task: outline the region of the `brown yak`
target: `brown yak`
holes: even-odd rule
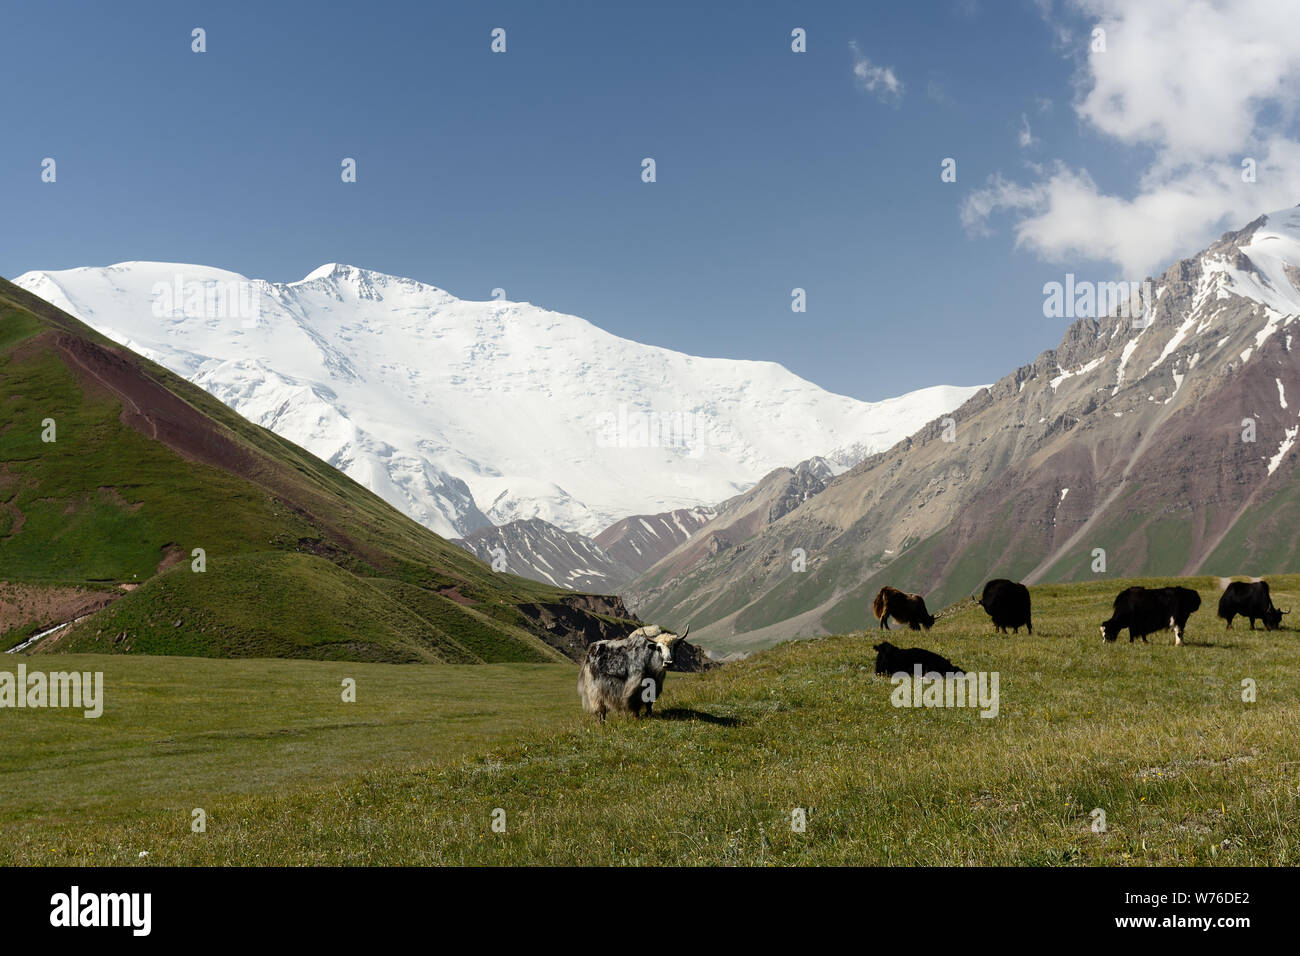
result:
[[[885,586],[880,589],[874,601],[873,610],[881,629],[887,629],[889,618],[914,630],[931,628],[936,619],[928,613],[923,597],[916,594],[910,594],[890,586]]]

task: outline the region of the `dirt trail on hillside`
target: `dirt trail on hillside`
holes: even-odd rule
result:
[[[76,366],[106,389],[116,395],[131,406],[135,416],[142,420],[151,426],[152,432],[151,437],[158,439],[158,432],[157,423],[144,414],[142,410],[131,395],[126,391],[113,385],[98,371],[89,364],[74,350],[65,346],[60,342],[63,352]]]

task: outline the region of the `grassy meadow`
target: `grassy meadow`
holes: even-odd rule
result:
[[[874,631],[785,644],[704,675],[670,675],[655,718],[595,724],[578,712],[572,664],[412,665],[80,655],[29,656],[29,668],[104,670],[107,703],[98,721],[67,711],[0,711],[0,864],[716,864],[1294,865],[1300,861],[1300,633],[1225,628],[1215,615],[1218,579],[1194,578],[1204,603],[1188,624],[1188,647],[1175,647],[1168,631],[1139,643],[1102,644],[1097,628],[1124,581],[1034,587],[1035,635],[995,635],[982,610],[970,605],[951,608],[930,633],[894,631],[893,643],[935,649],[968,670],[999,672],[999,714],[987,720],[974,709],[895,709],[889,679],[872,673]],[[1300,576],[1270,578],[1279,607],[1300,606]],[[190,810],[206,810],[207,832],[190,832]],[[357,703],[339,699],[344,677],[357,680]],[[1246,677],[1256,683],[1257,701],[1241,700]],[[1105,811],[1105,832],[1093,831],[1093,808]],[[796,807],[807,815],[803,833],[791,826]]]

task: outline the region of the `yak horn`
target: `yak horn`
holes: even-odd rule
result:
[[[681,638],[684,641],[689,633],[690,625],[688,624],[684,632],[682,633]]]

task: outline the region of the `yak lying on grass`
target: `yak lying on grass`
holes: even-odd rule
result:
[[[636,716],[649,715],[662,690],[665,671],[672,664],[674,647],[688,635],[689,627],[680,635],[666,631],[657,625],[637,629],[625,638],[596,641],[590,645],[579,675],[577,688],[583,708],[603,721],[608,711],[628,712]]]
[[[934,625],[935,617],[929,614],[922,596],[917,594],[910,594],[890,586],[885,586],[880,589],[873,603],[873,611],[881,629],[887,629],[887,620],[890,618],[915,630],[922,628],[928,629]]]
[[[911,675],[914,671],[915,665],[920,664],[922,673],[957,674],[965,674],[964,670],[938,654],[922,648],[899,648],[889,642],[882,642],[872,646],[877,652],[875,664],[875,674],[891,675],[901,672]]]

